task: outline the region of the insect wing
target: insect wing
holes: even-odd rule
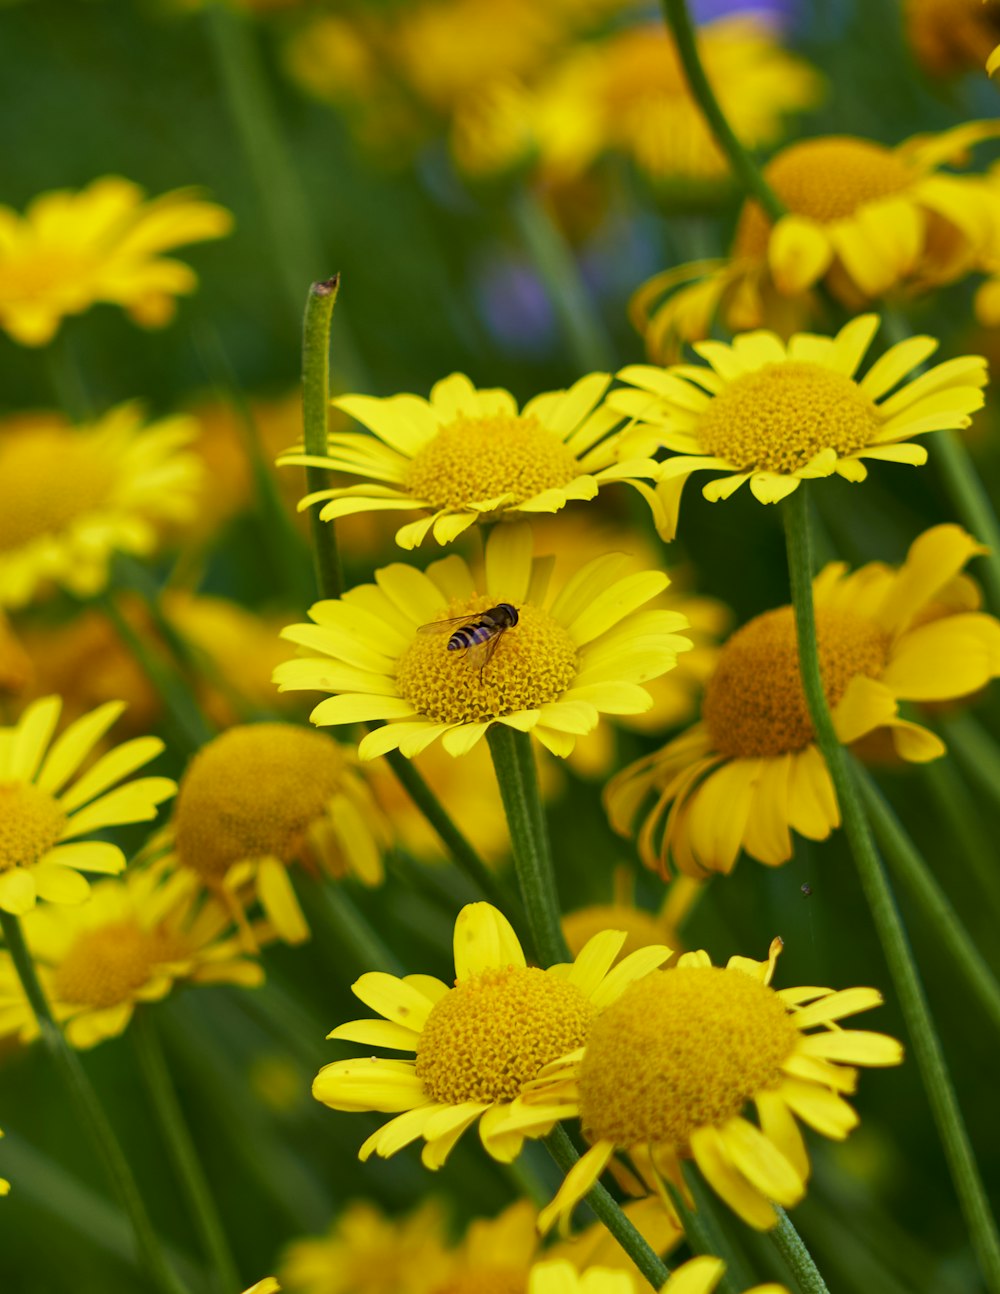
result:
[[[433,621],[418,627],[418,633],[437,634],[447,632],[451,633],[457,628],[474,624],[479,616],[466,614],[458,617]]]
[[[500,628],[484,641],[471,645],[463,654],[462,664],[466,669],[475,670],[481,674],[492,659],[505,630]]]

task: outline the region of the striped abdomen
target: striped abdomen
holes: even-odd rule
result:
[[[491,621],[481,619],[455,631],[448,640],[447,647],[448,651],[467,649],[487,641],[499,631],[500,627]]]

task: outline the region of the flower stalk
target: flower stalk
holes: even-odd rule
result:
[[[778,1224],[768,1234],[775,1248],[781,1255],[794,1275],[802,1294],[829,1294],[829,1290],[808,1250],[784,1209],[775,1204],[775,1210],[779,1219]]]
[[[337,273],[330,279],[313,283],[310,288],[304,316],[302,374],[304,444],[307,455],[324,456],[328,453],[327,424],[329,402],[329,353],[332,316],[339,292],[340,277]],[[309,510],[316,581],[322,597],[339,598],[343,592],[344,582],[334,523],[321,521],[318,507],[314,504]],[[332,478],[328,469],[308,465],[305,470],[309,494],[329,488]]]

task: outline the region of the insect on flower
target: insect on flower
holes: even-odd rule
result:
[[[433,622],[420,627],[419,633],[441,633],[451,631],[446,650],[463,652],[462,663],[467,669],[477,669],[481,676],[492,658],[505,632],[518,624],[518,610],[511,603],[500,603],[481,612]]]

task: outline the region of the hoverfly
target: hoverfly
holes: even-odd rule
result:
[[[511,603],[501,603],[479,613],[431,622],[420,627],[419,633],[450,633],[446,650],[463,652],[462,663],[465,668],[479,670],[480,678],[492,658],[505,632],[517,625],[519,618],[517,609]]]

